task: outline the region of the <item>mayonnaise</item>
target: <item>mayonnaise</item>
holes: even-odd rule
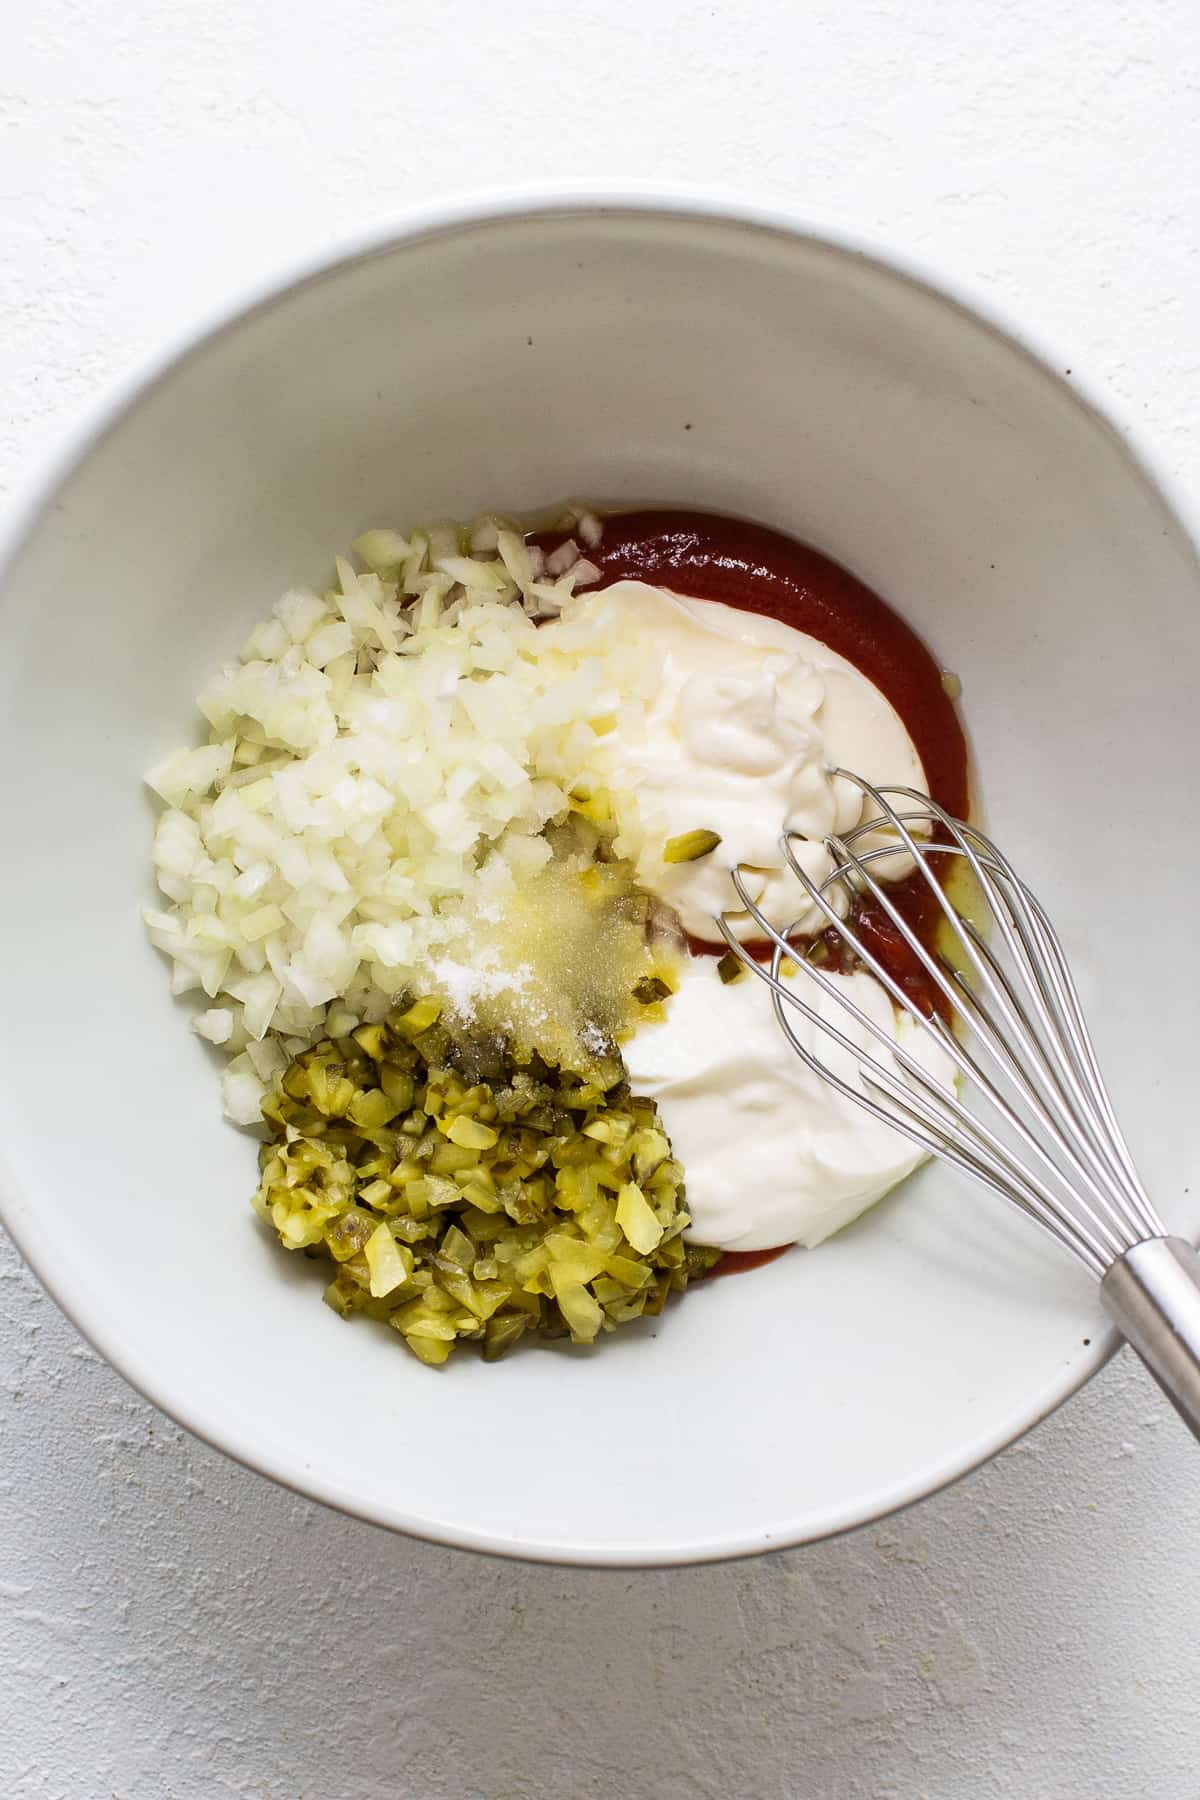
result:
[[[729,873],[737,866],[766,916],[782,927],[816,928],[824,921],[782,859],[780,836],[786,827],[805,870],[818,885],[834,868],[824,840],[851,830],[876,810],[849,781],[831,776],[835,766],[852,770],[874,784],[926,788],[922,763],[898,713],[869,679],[835,651],[774,618],[627,580],[574,601],[566,631],[613,646],[640,672],[639,699],[598,742],[598,766],[618,808],[618,849],[634,858],[639,883],[672,904],[687,932],[700,939],[720,941],[714,916],[738,907]],[[814,1246],[870,1206],[923,1160],[919,1150],[806,1068],[778,1028],[769,993],[752,974],[722,984],[712,956],[691,957],[662,1023],[642,1026],[623,1047],[634,1092],[655,1098],[685,1174],[693,1240],[730,1249],[757,1249],[795,1242]],[[951,1080],[949,1058],[907,1015],[898,1017],[884,989],[865,971],[834,978],[865,1014],[941,1079]],[[799,1038],[850,1084],[859,1084],[856,1058],[796,1013]],[[894,1060],[801,970],[804,998],[851,1039]],[[669,839],[704,828],[720,835],[717,850],[693,862],[667,863],[662,852]],[[873,865],[881,879],[898,879],[910,864],[900,855]],[[742,939],[762,935],[750,915],[731,921]]]
[[[775,921],[807,928],[820,918],[783,862],[778,840],[785,826],[807,841],[797,847],[807,871],[818,883],[833,867],[822,840],[858,825],[864,813],[862,794],[847,781],[830,778],[831,767],[847,767],[870,781],[925,787],[921,761],[896,711],[878,689],[848,661],[813,638],[773,618],[711,601],[687,599],[641,582],[623,581],[577,602],[572,619],[600,637],[636,650],[657,673],[636,732],[619,730],[601,740],[601,753],[612,790],[636,808],[636,821],[622,814],[622,832],[635,844],[638,880],[673,906],[688,933],[717,940],[714,915],[738,906],[729,871],[740,864],[753,897]],[[711,829],[722,838],[718,850],[692,863],[665,863],[662,852],[667,840],[696,829]],[[881,877],[895,879],[907,869],[900,855],[876,867]],[[745,915],[734,924],[739,937],[762,935]]]
[[[920,1151],[807,1068],[780,1032],[767,987],[748,971],[730,985],[721,982],[712,956],[690,959],[679,989],[666,1004],[666,1022],[643,1025],[623,1048],[634,1092],[655,1098],[674,1150],[684,1166],[691,1239],[727,1249],[749,1250],[796,1242],[813,1247],[872,1205],[924,1159]],[[834,977],[864,1013],[877,1022],[937,1079],[952,1082],[951,1060],[906,1013],[897,1021],[889,997],[869,974],[860,972]],[[846,1035],[895,1067],[894,1059],[802,970],[792,977],[804,999]],[[856,1059],[793,1009],[790,1015],[799,1039],[847,1082],[861,1087]]]

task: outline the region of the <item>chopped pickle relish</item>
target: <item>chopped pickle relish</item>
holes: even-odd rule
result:
[[[389,1323],[422,1363],[443,1365],[460,1339],[479,1344],[485,1361],[499,1359],[527,1332],[591,1344],[601,1332],[661,1310],[669,1294],[712,1269],[720,1251],[685,1243],[684,1180],[652,1101],[631,1097],[617,1050],[580,1076],[532,1058],[519,1064],[501,1037],[457,1037],[443,1021],[438,1001],[422,998],[382,1023],[361,1026],[346,1038],[324,1040],[293,1059],[262,1103],[271,1138],[260,1151],[261,1182],[253,1203],[286,1248],[330,1258],[336,1268],[324,1298],[344,1318],[360,1312]]]

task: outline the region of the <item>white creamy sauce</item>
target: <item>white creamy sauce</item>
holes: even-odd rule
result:
[[[714,957],[691,959],[679,990],[667,1003],[666,1022],[642,1026],[624,1048],[633,1090],[657,1100],[666,1131],[685,1171],[690,1238],[727,1249],[752,1250],[796,1242],[811,1248],[855,1218],[917,1167],[924,1156],[899,1133],[880,1123],[802,1064],[780,1032],[766,986],[749,973],[727,986],[718,977]],[[868,973],[835,977],[864,1012],[890,1033],[937,1079],[952,1083],[951,1059],[905,1014],[899,1021],[885,992]],[[857,1060],[799,1014],[792,1012],[798,1038],[843,1079],[860,1086]],[[802,971],[796,972],[805,999],[855,1042],[896,1066],[892,1058]]]
[[[810,842],[797,846],[809,876],[819,882],[833,867],[821,840],[856,826],[864,815],[863,797],[848,781],[831,779],[831,767],[847,767],[871,781],[925,787],[922,765],[902,722],[892,705],[858,669],[816,639],[772,618],[710,601],[689,599],[641,582],[625,581],[585,598],[575,614],[625,646],[635,645],[655,669],[656,683],[634,730],[620,729],[601,742],[613,790],[632,796],[636,805],[637,871],[640,883],[674,905],[687,932],[716,942],[715,914],[738,906],[729,871],[740,864],[752,896],[774,920],[807,928],[820,917],[783,861],[778,839],[785,826]],[[716,851],[692,863],[665,863],[661,852],[667,840],[696,829],[714,830],[722,840]],[[879,871],[894,880],[907,870],[899,855]],[[762,935],[745,915],[734,926],[742,938]]]
[[[867,677],[819,641],[769,617],[631,581],[584,598],[573,615],[601,628],[606,641],[635,646],[653,675],[642,710],[603,740],[604,763],[641,884],[673,905],[689,934],[718,941],[714,915],[738,906],[729,873],[737,865],[768,918],[813,929],[821,918],[784,862],[779,840],[785,826],[804,840],[796,850],[818,884],[834,866],[822,840],[871,816],[859,791],[829,771],[846,766],[872,782],[926,788],[921,761],[896,710]],[[814,1246],[870,1206],[923,1160],[916,1149],[807,1069],[782,1038],[766,988],[749,974],[727,986],[717,976],[715,957],[692,958],[680,989],[666,1004],[666,1023],[643,1026],[624,1048],[634,1091],[654,1097],[685,1171],[692,1238],[728,1249],[758,1249],[793,1242]],[[860,1007],[943,1079],[952,1078],[948,1059],[865,972],[839,977]],[[662,853],[666,840],[697,829],[712,829],[722,840],[715,852],[693,862],[667,864]],[[858,1082],[856,1060],[796,1014],[801,1037],[847,1081]],[[858,1043],[874,1041],[800,972],[807,999]],[[882,878],[898,879],[909,866],[900,856],[876,867]],[[744,913],[734,925],[742,939],[762,935]]]

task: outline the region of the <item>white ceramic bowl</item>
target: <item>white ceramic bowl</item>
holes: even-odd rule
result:
[[[280,1256],[250,1214],[254,1145],[221,1122],[214,1064],[168,996],[167,970],[142,939],[151,816],[141,771],[191,728],[193,692],[287,584],[321,578],[335,550],[368,525],[587,495],[618,501],[670,500],[751,515],[812,541],[881,590],[958,673],[989,822],[1057,914],[1091,1000],[1098,1040],[1146,1178],[1174,1225],[1197,1228],[1194,1021],[1200,990],[1192,883],[1200,577],[1184,526],[1128,443],[1055,368],[960,298],[894,259],[761,213],[623,200],[508,205],[430,219],[260,297],[107,407],[19,519],[6,569],[0,746],[6,842],[0,1101],[4,1218],[53,1296],[127,1379],[186,1426],[260,1471],[365,1518],[442,1541],[529,1557],[616,1564],[700,1561],[797,1543],[862,1523],[926,1494],[991,1454],[1072,1391],[1112,1347],[1089,1282],[996,1201],[931,1168],[826,1247],[696,1291],[654,1325],[623,1332],[591,1354],[543,1348],[486,1369],[466,1355],[437,1375],[414,1363],[387,1332],[343,1324],[321,1305],[314,1266]]]

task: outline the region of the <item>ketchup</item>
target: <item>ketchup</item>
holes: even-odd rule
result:
[[[786,1253],[793,1245],[780,1245],[769,1248],[749,1251],[725,1251],[710,1273],[710,1278],[747,1272],[770,1263]]]
[[[589,591],[625,580],[640,580],[690,598],[713,600],[778,619],[835,650],[868,677],[896,709],[921,760],[929,792],[953,817],[965,817],[968,809],[968,770],[965,738],[954,705],[944,689],[941,668],[923,642],[880,596],[823,553],[782,533],[748,521],[678,508],[656,508],[606,515],[601,542],[585,552],[601,576]],[[868,948],[917,1005],[929,1011],[944,1011],[944,999],[883,908],[869,900],[855,903],[853,923]],[[935,898],[917,871],[888,887],[888,897],[923,944],[932,945],[940,914]],[[788,1245],[767,1251],[726,1252],[714,1273],[744,1271],[775,1259]],[[851,958],[837,932],[831,929],[820,941],[827,967],[850,968]],[[562,530],[538,534],[533,540],[549,553],[570,535]],[[688,939],[694,952],[721,955],[725,943]]]

